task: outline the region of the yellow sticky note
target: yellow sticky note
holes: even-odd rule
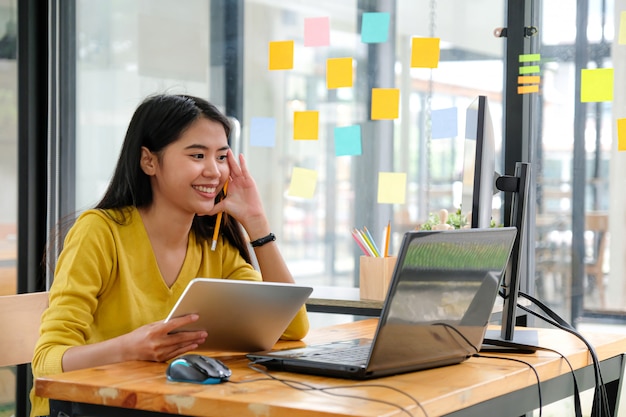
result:
[[[294,140],[318,140],[319,120],[319,111],[296,111],[294,114],[294,127],[293,136]]]
[[[353,87],[353,68],[352,64],[353,62],[352,58],[331,58],[327,60],[326,69],[327,89],[333,89],[345,87]]]
[[[286,70],[293,69],[294,53],[294,41],[274,41],[269,43],[269,70]]]
[[[440,38],[412,38],[411,43],[411,68],[437,68],[440,57]]]
[[[617,120],[617,126],[618,146],[618,151],[626,151],[626,118],[622,118]]]
[[[619,31],[618,44],[622,45],[626,45],[626,11],[622,11],[620,14],[620,20]]]
[[[309,199],[313,198],[315,192],[317,180],[317,172],[313,170],[296,167],[293,167],[291,179],[288,191],[288,196],[305,198]]]
[[[518,86],[518,94],[524,94],[535,93],[539,92],[539,85],[526,85],[524,86]]]
[[[581,102],[598,102],[613,101],[613,90],[614,72],[612,68],[603,68],[599,69],[585,69],[581,70]]]
[[[378,203],[385,204],[404,204],[406,196],[406,173],[384,172],[379,172],[378,183]]]
[[[399,112],[399,97],[400,93],[399,89],[372,88],[371,118],[373,120],[394,119],[398,118]]]

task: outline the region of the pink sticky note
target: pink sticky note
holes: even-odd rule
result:
[[[314,18],[305,18],[304,23],[304,46],[307,47],[328,46],[330,42],[329,36],[330,30],[328,17],[318,17]]]

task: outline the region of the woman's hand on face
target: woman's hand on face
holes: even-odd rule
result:
[[[239,221],[248,230],[248,225],[266,221],[265,215],[261,199],[255,182],[248,170],[245,158],[240,154],[238,164],[232,150],[229,150],[227,155],[230,171],[230,175],[227,194],[226,198],[216,204],[210,214],[216,214],[221,211],[224,211]]]
[[[204,342],[207,336],[207,331],[186,331],[174,332],[179,328],[190,323],[197,321],[199,317],[195,314],[192,314],[176,318],[167,322],[161,321],[145,325],[127,334],[124,338],[127,352],[131,352],[132,359],[163,362],[195,349]]]

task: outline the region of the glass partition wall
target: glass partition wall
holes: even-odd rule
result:
[[[76,211],[96,203],[107,184],[132,110],[144,96],[157,92],[184,92],[208,98],[237,120],[241,130],[230,146],[245,154],[262,193],[270,219],[293,274],[299,282],[317,285],[358,286],[358,259],[361,253],[351,236],[351,229],[367,227],[377,237],[389,221],[393,228],[392,252],[396,249],[402,233],[417,226],[439,209],[455,210],[459,207],[466,106],[480,94],[489,96],[499,148],[502,141],[503,39],[493,36],[493,29],[504,26],[504,4],[497,0],[461,5],[451,1],[290,1],[192,1],[184,3],[161,1],[110,2],[77,1],[76,114]],[[411,41],[415,38],[440,38],[440,59],[437,68],[411,68]],[[396,89],[399,95],[397,116],[386,120],[371,120],[371,89]],[[379,173],[405,173],[406,181],[401,203],[385,203],[378,200]],[[269,70],[269,44],[282,41],[293,41],[293,67],[283,70]],[[352,84],[328,89],[327,61],[337,58],[350,59]],[[317,136],[311,140],[294,139],[296,112],[318,112]],[[451,109],[456,119],[449,122],[447,136],[431,139],[431,111]],[[314,192],[306,198],[289,191],[294,181],[294,168],[315,176]],[[360,154],[351,149],[342,153],[337,142],[342,128],[360,129]],[[267,138],[260,138],[255,123],[270,123],[273,129]],[[362,24],[365,14],[380,19],[373,28]],[[234,62],[233,50],[240,53]]]
[[[609,212],[611,174],[616,179],[616,143],[612,103],[580,103],[580,73],[584,68],[609,67],[621,50],[614,36],[619,20],[619,5],[600,1],[570,2],[565,15],[552,2],[525,2],[522,16],[512,16],[503,3],[495,0],[466,3],[428,0],[291,2],[239,0],[188,1],[183,5],[167,1],[76,1],[75,154],[75,188],[64,196],[67,211],[79,211],[95,203],[107,185],[131,112],[144,96],[157,92],[184,92],[209,98],[231,116],[238,126],[230,146],[245,154],[256,178],[281,247],[297,280],[312,285],[358,286],[358,259],[361,254],[350,233],[353,228],[367,227],[376,237],[389,221],[392,226],[391,252],[396,250],[402,233],[423,223],[442,208],[452,212],[459,208],[466,106],[480,94],[488,97],[499,149],[506,149],[505,125],[516,117],[530,142],[517,159],[532,162],[535,183],[533,220],[536,224],[528,261],[529,287],[573,321],[596,309],[618,309],[622,299],[622,279],[609,273],[617,261],[609,253],[623,246],[608,232],[601,237],[585,228],[585,212]],[[524,54],[539,54],[540,91],[524,95],[521,107],[504,112],[505,92],[516,91],[517,78],[511,75],[506,79],[507,16],[513,29],[524,26]],[[411,67],[412,40],[433,37],[441,41],[437,68]],[[372,89],[394,89],[399,93],[397,115],[384,120],[372,120]],[[380,173],[403,174],[400,201],[379,201]],[[328,61],[349,59],[351,83],[328,88]],[[290,42],[293,58],[287,69],[270,69],[270,44]],[[314,138],[297,139],[295,119],[302,112],[317,115]],[[305,172],[314,185],[308,196],[294,195],[294,171]],[[602,276],[597,278],[587,269],[599,240],[603,240]],[[445,132],[433,134],[433,113],[448,114]],[[347,151],[337,140],[347,132],[359,132]],[[494,218],[501,223],[505,214],[500,198],[494,199]],[[374,33],[364,22],[365,15],[377,17]],[[503,158],[497,159],[496,170],[505,174]],[[508,148],[518,147],[509,130]],[[587,26],[584,37],[576,26]],[[575,197],[576,188],[587,190]]]

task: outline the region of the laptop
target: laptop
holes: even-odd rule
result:
[[[354,379],[367,379],[460,363],[479,351],[491,316],[500,285],[501,278],[510,257],[517,231],[514,227],[468,229],[441,231],[411,231],[404,234],[388,291],[373,339],[357,339],[291,349],[251,353],[246,356],[254,363],[261,364],[269,369]]]
[[[176,331],[195,330],[205,330],[208,334],[205,342],[197,350],[240,352],[253,352],[271,349],[280,337],[312,292],[312,287],[283,283],[206,278],[196,278],[191,281],[165,320],[167,322],[173,318],[193,313],[199,314],[199,320]]]

